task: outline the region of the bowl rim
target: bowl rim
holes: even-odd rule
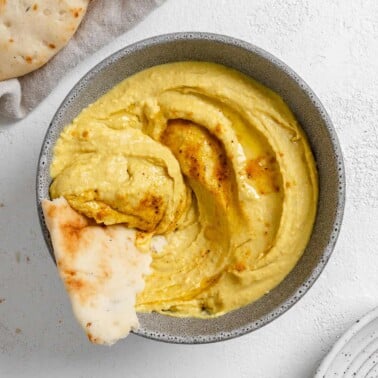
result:
[[[319,111],[330,140],[337,164],[339,183],[337,194],[337,202],[336,211],[332,225],[333,229],[323,250],[319,261],[308,277],[295,292],[280,305],[279,310],[275,309],[264,315],[257,321],[251,321],[247,326],[243,326],[226,333],[221,331],[210,335],[202,336],[182,336],[173,338],[169,335],[140,328],[131,332],[135,334],[150,339],[169,343],[184,344],[203,344],[229,340],[249,333],[265,326],[292,308],[309,290],[319,277],[327,264],[336,244],[341,228],[344,213],[345,203],[346,181],[343,155],[336,131],[326,110],[318,97],[304,80],[291,68],[285,63],[267,51],[253,44],[237,38],[221,34],[205,32],[177,32],[158,35],[143,39],[123,47],[109,55],[93,66],[80,78],[68,92],[54,114],[44,136],[38,160],[36,180],[36,202],[39,221],[44,240],[50,255],[56,265],[55,258],[46,233],[40,201],[39,189],[40,185],[41,160],[44,155],[46,143],[49,137],[49,133],[54,125],[54,121],[63,109],[65,104],[80,85],[105,68],[129,53],[137,51],[158,44],[184,40],[214,41],[237,47],[259,56],[273,64],[278,70],[282,71],[295,81],[312,101]]]

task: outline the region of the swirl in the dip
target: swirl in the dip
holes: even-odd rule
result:
[[[292,269],[300,258],[310,237],[316,213],[318,192],[315,163],[308,143],[297,121],[287,106],[277,94],[239,72],[216,64],[200,62],[183,62],[152,67],[125,80],[83,111],[62,133],[55,147],[51,173],[53,180],[50,192],[52,198],[64,196],[72,207],[80,213],[105,225],[120,224],[137,229],[137,242],[143,247],[152,235],[163,235],[167,241],[162,251],[153,253],[152,274],[146,277],[146,287],[137,299],[137,311],[157,311],[176,316],[210,317],[220,315],[256,300],[279,284]]]

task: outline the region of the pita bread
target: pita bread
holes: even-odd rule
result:
[[[74,312],[79,322],[86,332],[90,341],[97,344],[106,344],[111,345],[119,339],[127,336],[130,330],[136,330],[139,325],[135,309],[136,294],[144,289],[144,281],[143,276],[149,273],[150,269],[151,257],[148,253],[142,253],[135,246],[135,231],[120,225],[105,227],[89,223],[89,220],[72,209],[64,198],[59,198],[52,201],[47,200],[41,201],[47,227],[50,233],[59,272],[70,298]]]
[[[0,81],[7,79],[24,75],[39,68],[51,59],[60,49],[64,47],[75,32],[85,13],[90,0],[8,0],[0,0]]]

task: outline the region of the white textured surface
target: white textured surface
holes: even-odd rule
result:
[[[26,119],[13,125],[0,124],[0,202],[5,205],[0,208],[0,299],[5,299],[0,305],[0,377],[200,377],[310,377],[325,354],[341,333],[357,318],[378,305],[378,255],[377,251],[378,203],[378,127],[378,0],[251,0],[237,1],[215,0],[169,0],[133,30],[110,44],[82,63],[59,83],[55,91]],[[327,267],[315,285],[298,304],[274,322],[251,334],[226,342],[208,345],[186,346],[163,344],[133,336],[109,349],[90,345],[73,318],[68,301],[42,239],[36,213],[34,189],[36,164],[43,136],[56,108],[73,85],[88,69],[110,53],[134,41],[157,34],[186,30],[211,31],[238,37],[260,46],[282,59],[303,77],[318,95],[327,109],[337,129],[345,157],[347,178],[347,203],[343,227],[336,249]]]

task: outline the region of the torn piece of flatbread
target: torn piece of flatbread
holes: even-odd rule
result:
[[[58,51],[66,45],[77,29],[86,11],[90,0],[0,0],[0,81],[24,75],[39,68],[52,58]]]
[[[137,329],[139,325],[135,309],[136,294],[144,289],[144,281],[143,276],[150,272],[151,255],[140,252],[135,246],[135,231],[120,225],[105,227],[89,223],[88,219],[84,217],[71,208],[64,198],[58,198],[53,201],[43,200],[42,205],[47,227],[50,233],[59,272],[67,290],[72,304],[73,310],[79,322],[85,330],[90,341],[97,344],[112,344],[121,338],[126,337],[130,330]]]

